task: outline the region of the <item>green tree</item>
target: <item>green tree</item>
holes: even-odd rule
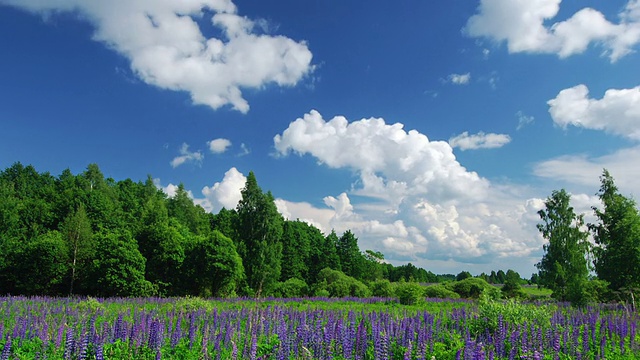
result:
[[[68,269],[68,253],[67,244],[60,232],[54,230],[40,236],[27,244],[24,250],[18,254],[18,258],[15,264],[16,268],[16,286],[19,293],[27,295],[61,295],[64,282]]]
[[[472,278],[473,277],[471,273],[467,271],[461,271],[456,277],[456,281],[461,281],[468,278]]]
[[[94,257],[95,246],[91,226],[87,214],[83,205],[81,205],[73,213],[66,217],[61,226],[61,231],[67,243],[67,247],[69,252],[69,267],[71,272],[69,283],[69,294],[74,294],[74,285],[80,274],[83,275],[89,262]]]
[[[521,284],[521,279],[520,275],[516,271],[509,269],[506,273],[505,281],[501,291],[504,296],[508,298],[516,298],[527,297],[523,290]]]
[[[212,296],[219,297],[227,297],[236,295],[236,291],[244,279],[244,269],[241,258],[237,252],[233,241],[215,229],[207,238],[199,237],[192,245],[188,252],[187,260],[185,261],[184,272],[184,281],[194,287],[194,292],[198,295],[208,297]]]
[[[250,172],[247,177],[245,187],[241,190],[242,198],[237,205],[238,221],[237,231],[240,245],[238,249],[244,264],[248,284],[257,297],[268,293],[273,289],[280,277],[282,253],[282,246],[281,239],[283,228],[283,218],[278,212],[271,192],[265,194],[258,185],[254,172]]]
[[[135,240],[129,232],[125,230],[114,232],[101,232],[95,235],[98,243],[95,260],[93,259],[91,280],[93,285],[92,294],[105,297],[116,296],[151,296],[154,292],[152,284],[145,279],[145,259],[139,251]]]
[[[184,187],[183,183],[180,183],[173,197],[169,198],[167,206],[169,216],[173,217],[189,228],[192,233],[199,235],[206,235],[210,229],[210,225],[209,220],[203,208],[194,204],[193,201]]]
[[[284,281],[293,278],[304,280],[308,278],[308,266],[311,250],[311,246],[310,235],[312,226],[302,221],[297,220],[295,221],[284,221],[282,240],[282,257],[287,260],[282,262],[281,281]]]
[[[595,269],[599,278],[608,282],[611,290],[616,291],[636,289],[640,286],[640,216],[635,201],[620,194],[614,180],[605,168],[601,177],[601,187],[598,195],[603,205],[603,209],[593,208],[600,223],[589,225],[597,245],[594,250],[595,256]]]
[[[346,230],[338,240],[337,247],[337,253],[339,258],[342,272],[347,275],[359,279],[363,279],[364,263],[364,258],[360,251],[355,235],[350,230]]]
[[[585,285],[588,279],[588,270],[586,257],[588,249],[588,244],[587,240],[588,232],[583,230],[584,224],[583,215],[576,215],[570,204],[570,195],[563,189],[559,191],[553,191],[551,196],[545,201],[545,208],[538,212],[543,223],[537,226],[543,237],[549,241],[543,248],[545,252],[540,262],[535,265],[539,271],[539,283],[553,291],[553,297],[564,301],[570,301],[574,304],[583,305],[589,294],[585,294]]]

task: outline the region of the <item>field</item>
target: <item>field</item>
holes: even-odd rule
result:
[[[0,359],[299,359],[486,359],[634,359],[640,357],[639,337],[637,333],[638,315],[622,307],[600,306],[577,310],[561,304],[523,304],[488,301],[477,302],[430,300],[415,306],[400,305],[393,299],[325,299],[205,300],[196,298],[94,299],[2,297],[0,301]]]

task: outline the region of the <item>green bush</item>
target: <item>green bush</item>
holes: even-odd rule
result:
[[[308,286],[305,281],[297,278],[292,278],[283,282],[279,282],[276,286],[274,293],[275,297],[290,298],[295,298],[305,296],[308,294]]]
[[[396,284],[395,294],[401,304],[408,305],[414,305],[424,301],[424,288],[420,284],[413,282],[400,282]]]
[[[495,300],[491,298],[488,292],[484,292],[481,296],[478,306],[478,316],[471,321],[470,326],[471,332],[476,335],[485,333],[487,330],[491,333],[497,330],[499,322],[499,317],[502,316],[503,322],[512,326],[518,326],[526,323],[530,325],[535,324],[543,329],[547,329],[550,325],[551,318],[556,309],[553,305],[527,304],[523,304],[511,299],[504,302]]]
[[[457,281],[447,284],[447,288],[459,294],[463,298],[478,299],[485,289],[490,289],[492,288],[497,290],[498,289],[489,284],[485,280],[478,278],[468,278],[461,281]]]
[[[340,271],[328,268],[324,268],[318,275],[318,281],[314,286],[314,294],[319,297],[319,291],[324,290],[328,292],[330,297],[345,297],[349,296],[360,297],[367,297],[372,295],[366,285],[352,277],[346,275]]]
[[[382,280],[377,280],[369,284],[369,289],[373,296],[382,297],[390,297],[394,296],[393,288],[390,281],[386,279],[380,279]]]
[[[438,284],[434,285],[428,286],[424,288],[424,296],[431,298],[443,298],[456,299],[461,298],[459,294],[453,291],[448,289],[442,284]]]

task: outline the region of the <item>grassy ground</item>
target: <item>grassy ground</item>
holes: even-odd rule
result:
[[[535,297],[550,297],[552,293],[552,291],[548,289],[544,288],[538,288],[538,287],[534,285],[532,286],[523,286],[523,289],[527,295]]]

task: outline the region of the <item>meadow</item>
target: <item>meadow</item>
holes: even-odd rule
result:
[[[634,359],[640,357],[639,339],[637,334],[638,314],[619,306],[598,306],[578,309],[562,304],[521,304],[514,302],[450,300],[429,299],[413,306],[400,305],[394,298],[349,299],[321,298],[303,299],[223,300],[191,298],[118,298],[98,299],[26,297],[1,297],[0,302],[0,359],[300,359],[606,359]]]

